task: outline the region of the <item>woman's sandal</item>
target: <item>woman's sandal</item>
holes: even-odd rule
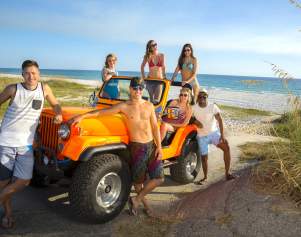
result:
[[[13,218],[14,217],[11,217],[3,216],[1,220],[1,227],[6,228],[4,229],[9,229],[14,227],[15,222]]]
[[[132,197],[129,197],[128,203],[130,215],[137,216],[138,215],[138,211],[134,208]]]

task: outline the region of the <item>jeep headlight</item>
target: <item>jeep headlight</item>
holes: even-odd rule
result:
[[[58,130],[58,136],[61,138],[65,140],[68,139],[68,138],[70,134],[70,129],[68,125],[66,124],[61,124]]]

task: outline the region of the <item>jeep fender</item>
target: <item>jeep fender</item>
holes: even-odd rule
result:
[[[95,155],[101,153],[113,151],[113,153],[119,152],[123,150],[127,150],[127,145],[123,143],[117,143],[115,144],[111,144],[99,146],[93,147],[89,147],[84,150],[80,155],[79,157],[79,161],[81,161],[85,162],[89,160]]]

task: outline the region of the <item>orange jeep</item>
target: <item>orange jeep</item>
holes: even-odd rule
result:
[[[79,123],[70,125],[66,122],[74,116],[85,113],[92,110],[106,108],[112,105],[129,99],[129,91],[130,77],[117,76],[112,78],[109,82],[104,84],[100,90],[95,93],[91,101],[94,105],[89,108],[69,107],[63,107],[63,115],[64,123],[57,125],[53,123],[54,114],[51,109],[44,109],[41,116],[40,123],[36,136],[36,147],[35,152],[36,160],[34,172],[33,183],[37,185],[46,185],[51,181],[58,180],[66,176],[72,177],[69,193],[70,205],[78,215],[91,222],[106,222],[118,215],[124,207],[131,191],[131,177],[128,162],[130,158],[128,147],[129,138],[124,116],[120,114],[109,116],[103,116],[83,119]],[[188,183],[193,181],[199,172],[201,164],[197,151],[196,128],[193,124],[178,129],[172,134],[168,134],[162,143],[163,157],[163,167],[169,167],[171,178],[180,183]],[[158,95],[150,95],[147,89],[143,91],[143,98],[150,101],[154,104],[157,117],[161,117],[167,104],[169,90],[173,92],[174,98],[178,96],[176,89],[182,84],[165,80],[153,80],[145,80],[146,88],[155,86],[160,89]]]

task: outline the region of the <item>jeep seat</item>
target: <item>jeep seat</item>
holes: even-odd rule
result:
[[[166,133],[166,135],[164,139],[161,143],[162,147],[165,147],[170,145],[171,144],[174,137],[176,133],[176,131],[173,132],[169,131]]]

